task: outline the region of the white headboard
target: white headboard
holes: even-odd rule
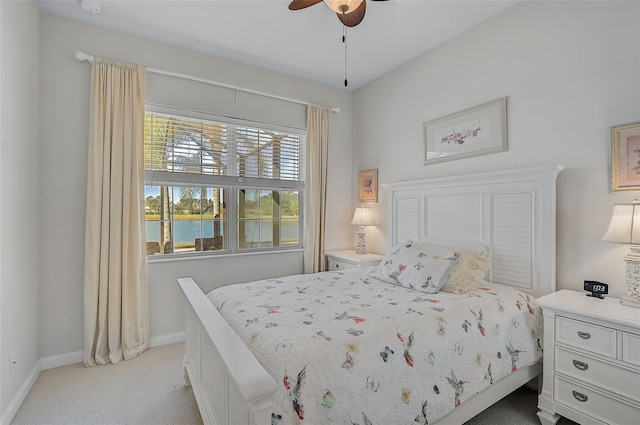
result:
[[[556,177],[565,167],[560,165],[543,166],[386,184],[381,186],[388,191],[390,244],[394,245],[408,239],[417,240],[425,237],[464,240],[481,242],[489,248],[492,264],[489,274],[490,281],[514,286],[537,297],[555,291],[556,219]]]

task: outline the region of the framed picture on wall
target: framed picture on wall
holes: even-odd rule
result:
[[[631,191],[636,191],[640,190],[640,122],[635,122],[611,127],[610,166],[610,188],[611,192]]]
[[[488,154],[507,150],[507,111],[506,106],[507,98],[503,97],[459,112],[435,119],[424,123],[425,149],[424,165]]]
[[[359,203],[378,203],[378,169],[373,169],[369,170],[360,171],[359,174],[358,188],[359,194]]]

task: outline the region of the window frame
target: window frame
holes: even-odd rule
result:
[[[145,107],[145,113],[170,115],[177,118],[203,120],[227,125],[231,128],[239,126],[292,134],[300,137],[300,180],[280,180],[263,178],[223,175],[196,174],[155,170],[144,170],[144,186],[194,187],[219,188],[225,191],[226,212],[224,224],[224,250],[192,251],[176,253],[147,255],[147,261],[152,262],[167,260],[205,258],[227,255],[241,255],[246,254],[300,251],[304,249],[305,168],[306,148],[306,130],[285,126],[227,117],[204,112],[147,103]],[[239,248],[239,227],[238,206],[240,190],[297,191],[299,203],[298,226],[299,242],[294,246],[263,247],[251,248]],[[172,214],[171,222],[175,221]],[[147,221],[145,216],[145,229]]]

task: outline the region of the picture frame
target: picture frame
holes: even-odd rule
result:
[[[359,203],[378,203],[378,169],[372,169],[370,170],[359,171],[358,187],[359,199]]]
[[[424,128],[425,146],[424,166],[426,165],[500,152],[508,150],[507,127],[507,97],[502,97],[470,108],[423,123]]]
[[[636,191],[640,190],[640,122],[629,123],[610,127],[610,192]]]

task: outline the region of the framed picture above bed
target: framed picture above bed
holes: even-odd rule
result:
[[[508,149],[507,136],[507,121],[506,96],[498,99],[455,113],[431,120],[424,123],[425,151],[424,165],[505,151]]]
[[[610,168],[610,188],[611,192],[631,191],[636,191],[640,190],[640,122],[635,122],[611,127]]]
[[[379,170],[375,169],[360,171],[358,181],[359,203],[378,203],[378,171]]]

